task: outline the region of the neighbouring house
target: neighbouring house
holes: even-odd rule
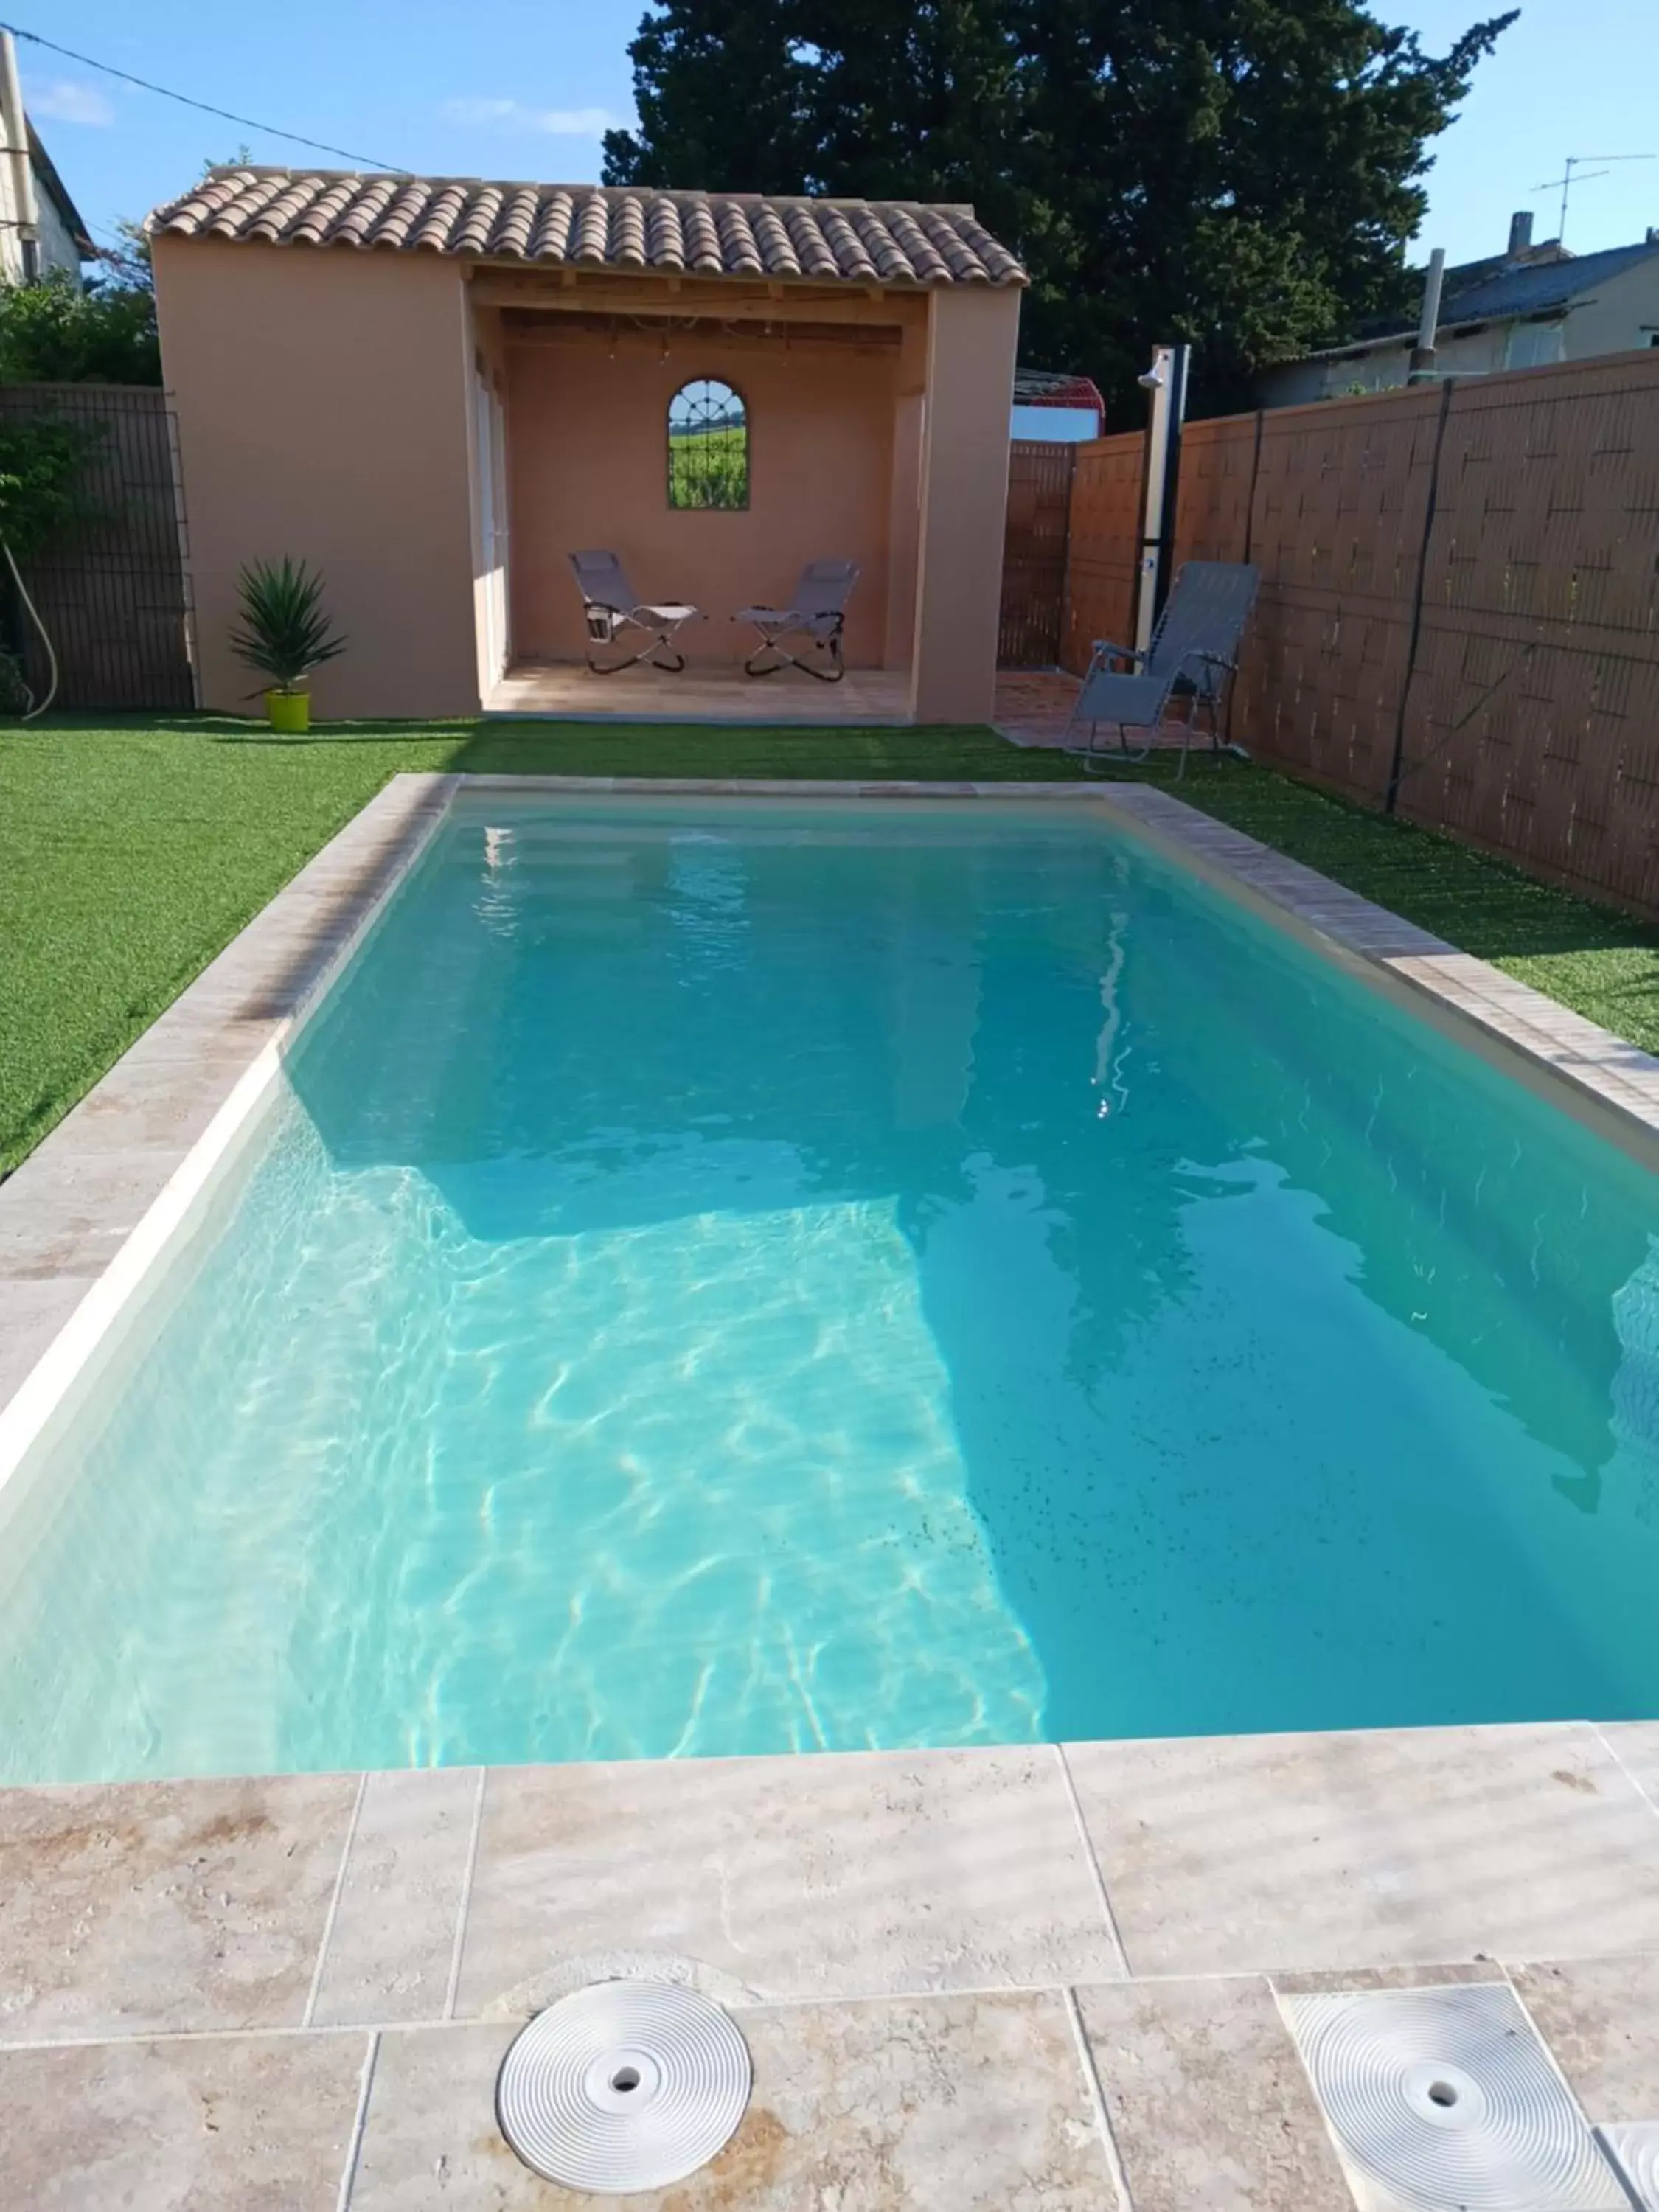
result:
[[[1091,379],[1060,372],[1021,369],[1015,374],[1011,428],[1012,440],[1027,442],[1081,443],[1101,436],[1103,428],[1104,403]]]
[[[694,600],[708,617],[681,633],[696,667],[736,670],[754,638],[728,617],[750,603],[785,604],[805,562],[839,556],[860,564],[845,638],[849,668],[888,671],[905,717],[924,722],[988,720],[994,692],[1011,402],[1023,270],[964,207],[254,168],[218,168],[149,218],[165,376],[176,409],[204,706],[239,707],[252,681],[228,649],[240,566],[257,558],[303,557],[319,568],[349,650],[314,679],[321,715],[418,716],[477,713],[523,663],[580,664],[586,635],[568,556],[593,547],[620,553],[642,599]],[[662,711],[675,711],[674,678],[662,677]]]
[[[1554,240],[1532,244],[1532,216],[1522,211],[1512,218],[1508,250],[1504,254],[1445,270],[1436,343],[1436,374],[1467,375],[1582,359],[1659,345],[1659,228],[1650,228],[1640,243],[1574,256]],[[1266,371],[1257,380],[1258,398],[1267,407],[1405,386],[1418,331],[1394,326]]]
[[[30,283],[57,269],[79,278],[82,263],[94,257],[94,241],[24,109],[11,33],[0,31],[0,282]]]

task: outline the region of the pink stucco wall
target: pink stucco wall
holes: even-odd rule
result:
[[[847,655],[851,665],[881,665],[887,652],[887,547],[898,345],[861,349],[846,342],[777,343],[674,333],[666,343],[648,333],[576,331],[508,347],[507,420],[513,500],[513,634],[517,653],[538,659],[580,659],[585,648],[581,610],[567,557],[572,549],[615,549],[644,599],[690,600],[708,617],[681,633],[690,658],[701,664],[732,664],[755,646],[755,634],[730,620],[746,604],[784,604],[803,564],[815,556],[853,558],[862,570],[848,615]],[[674,510],[666,499],[666,419],[671,398],[689,379],[720,378],[742,394],[750,422],[750,507],[744,512]],[[900,665],[908,658],[908,638],[897,641]]]
[[[256,677],[231,654],[227,637],[236,612],[238,569],[250,559],[302,556],[325,573],[330,612],[350,641],[346,654],[319,671],[311,686],[319,716],[434,716],[478,710],[468,438],[471,353],[463,266],[449,258],[159,238],[153,248],[165,372],[178,422],[203,705],[251,713]]]
[[[918,722],[969,722],[989,720],[994,705],[1007,484],[1010,411],[1019,309],[1018,292],[971,286],[933,290],[930,300],[911,712]]]

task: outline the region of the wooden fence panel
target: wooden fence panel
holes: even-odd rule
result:
[[[1250,556],[1262,570],[1260,599],[1243,660],[1232,731],[1253,752],[1363,799],[1380,804],[1390,775],[1412,632],[1412,611],[1422,551],[1440,397],[1437,390],[1426,389],[1267,413],[1262,418],[1249,538]]]
[[[1250,514],[1259,448],[1260,418],[1250,416],[1208,420],[1190,424],[1184,432],[1177,490],[1176,539],[1179,558],[1237,562],[1249,558]]]
[[[1140,523],[1144,440],[1140,433],[1127,433],[1078,445],[1071,499],[1071,544],[1060,664],[1078,674],[1086,668],[1093,641],[1099,636],[1129,641],[1133,627]]]
[[[1066,445],[1021,441],[1012,443],[998,653],[998,665],[1011,668],[1053,668],[1059,661],[1064,611],[1074,447]]]
[[[1192,424],[1184,439],[1175,558],[1253,559],[1262,579],[1231,708],[1231,732],[1259,758],[1378,805],[1455,834],[1550,878],[1650,915],[1659,915],[1659,353],[1648,351]],[[1078,448],[1063,663],[1080,671],[1093,636],[1129,635],[1139,546],[1141,439],[1132,433]]]
[[[1545,876],[1650,912],[1659,911],[1659,360],[1638,355],[1473,380],[1454,387],[1447,410],[1432,533],[1425,567],[1421,641],[1405,714],[1399,811],[1510,857]]]

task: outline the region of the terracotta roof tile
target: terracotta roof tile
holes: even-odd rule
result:
[[[224,167],[153,212],[147,227],[152,234],[516,258],[551,264],[887,284],[1024,284],[1020,264],[964,208],[928,204],[664,191],[639,188],[502,183],[281,169]]]
[[[505,193],[489,249],[493,253],[526,256],[531,251],[538,210],[538,197],[533,191],[522,188]]]
[[[574,222],[574,196],[569,191],[556,190],[542,202],[529,252],[530,258],[560,263],[565,258]]]

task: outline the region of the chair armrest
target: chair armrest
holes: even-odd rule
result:
[[[1188,669],[1190,664],[1200,664],[1205,671],[1221,670],[1230,674],[1237,674],[1237,665],[1227,657],[1194,647],[1183,654],[1177,665],[1177,673]]]
[[[1103,653],[1138,662],[1145,659],[1146,655],[1138,649],[1127,647],[1109,639],[1098,638],[1091,641],[1091,652],[1097,654]]]

